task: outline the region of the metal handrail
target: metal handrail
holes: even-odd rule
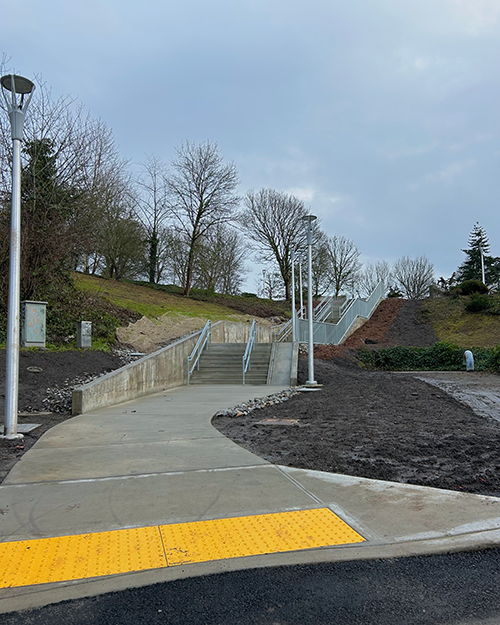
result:
[[[195,366],[199,371],[199,360],[203,350],[208,341],[211,343],[212,333],[212,327],[211,322],[212,321],[208,320],[205,325],[196,344],[187,360],[187,386],[190,382],[190,376],[194,370]],[[189,365],[192,361],[192,366]]]
[[[356,301],[353,297],[353,299],[346,299],[344,303],[341,306],[339,310],[339,319],[343,317],[343,316],[349,309],[354,303]]]
[[[252,350],[254,346],[256,335],[256,320],[254,319],[251,326],[250,331],[249,337],[246,348],[243,358],[242,366],[243,372],[243,385],[245,385],[245,375],[246,371],[250,368],[250,358]]]
[[[280,329],[276,332],[275,341],[278,342],[282,342],[287,337],[290,332],[292,328],[292,319],[289,319],[284,325],[280,326]]]
[[[329,316],[323,314],[328,310],[329,306],[332,304],[333,296],[326,296],[314,310],[314,321],[323,321],[325,316]]]

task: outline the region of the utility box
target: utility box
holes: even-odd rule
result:
[[[77,323],[77,348],[91,348],[92,344],[92,322],[88,321],[82,321]]]
[[[46,310],[47,302],[29,301],[24,301],[21,303],[22,309],[21,344],[24,347],[36,347],[45,348],[46,340]]]

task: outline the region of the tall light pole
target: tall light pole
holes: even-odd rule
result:
[[[291,252],[291,270],[292,292],[292,341],[295,342],[296,340],[296,320],[295,299],[296,299],[295,294],[295,267],[294,269],[295,261],[295,252],[293,249]]]
[[[303,293],[302,272],[302,257],[300,254],[299,259],[299,276],[300,304],[300,318],[303,318]]]
[[[307,215],[301,219],[306,223],[307,229],[308,263],[308,342],[308,379],[306,383],[307,386],[317,386],[317,383],[314,379],[314,349],[313,326],[313,305],[312,282],[312,240],[313,222],[318,218],[314,215]]]
[[[19,361],[20,275],[21,200],[21,174],[20,151],[25,115],[35,87],[31,81],[21,76],[13,75],[5,75],[0,80],[2,92],[7,108],[11,125],[11,133],[13,144],[11,229],[10,240],[10,268],[9,277],[6,372],[5,415],[3,438],[10,439],[22,438],[22,434],[17,433]]]
[[[485,283],[485,275],[484,256],[484,252],[482,246],[480,246],[479,249],[480,251],[481,263],[482,281],[484,285]]]

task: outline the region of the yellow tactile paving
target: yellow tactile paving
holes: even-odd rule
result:
[[[317,509],[176,524],[59,537],[0,543],[0,587],[12,587],[75,580],[190,563],[262,554],[266,554],[362,542],[363,538],[330,510]]]
[[[197,562],[298,550],[361,542],[365,540],[329,509],[307,510],[224,519],[160,526],[169,566]]]
[[[157,568],[167,566],[160,535],[157,526],[132,529],[13,542],[0,544],[0,587],[23,586],[44,583],[66,581]]]

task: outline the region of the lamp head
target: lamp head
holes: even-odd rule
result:
[[[312,245],[312,226],[313,222],[318,218],[314,215],[310,214],[301,218],[301,220],[305,222],[307,226],[307,243],[309,246]]]
[[[0,80],[1,86],[9,91],[22,95],[31,93],[34,90],[35,86],[33,82],[26,78],[18,75],[3,75]]]

